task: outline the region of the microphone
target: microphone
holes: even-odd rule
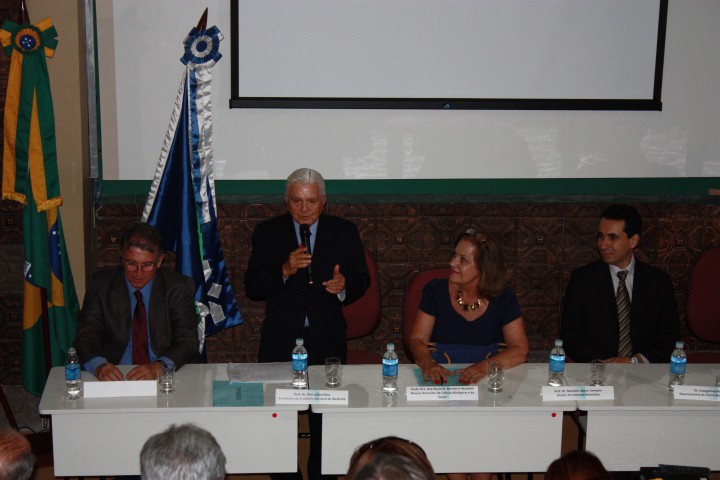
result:
[[[300,233],[301,241],[306,250],[307,254],[312,254],[311,247],[310,238],[311,232],[308,224],[301,224],[299,229]],[[306,268],[307,275],[308,279],[308,285],[314,284],[314,280],[313,280],[311,264],[309,264]]]

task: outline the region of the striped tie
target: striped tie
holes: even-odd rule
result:
[[[619,324],[619,343],[618,356],[624,357],[632,355],[632,348],[630,334],[630,315],[631,303],[625,281],[629,271],[623,270],[617,273],[619,280],[616,296],[616,300],[618,312]]]

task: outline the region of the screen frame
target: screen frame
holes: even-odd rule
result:
[[[231,0],[231,97],[229,101],[230,108],[328,109],[430,109],[453,110],[606,110],[629,111],[662,111],[662,86],[668,7],[668,0],[659,0],[659,9],[653,92],[652,99],[586,99],[564,98],[387,98],[294,97],[239,96],[239,54],[237,46],[239,37],[239,0]]]

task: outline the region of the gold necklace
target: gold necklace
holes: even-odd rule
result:
[[[461,290],[457,290],[456,299],[458,306],[462,308],[464,312],[465,311],[474,311],[482,305],[482,301],[479,297],[476,301],[469,305],[465,304],[463,300]]]

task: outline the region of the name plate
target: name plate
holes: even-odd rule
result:
[[[561,387],[543,386],[541,393],[544,401],[578,401],[601,400],[614,400],[614,390],[613,386],[565,386]]]
[[[674,390],[674,399],[687,400],[718,401],[720,401],[720,387],[704,386],[675,385]]]
[[[83,387],[84,391],[83,398],[127,397],[150,396],[157,396],[157,392],[158,386],[156,381],[152,380],[122,380],[120,381],[100,381],[84,382]]]
[[[412,386],[407,388],[406,393],[407,401],[435,401],[442,400],[459,401],[478,400],[478,386]]]
[[[337,405],[348,405],[349,397],[349,392],[346,390],[312,390],[290,389],[276,389],[275,402],[277,405],[282,404],[314,404]]]

